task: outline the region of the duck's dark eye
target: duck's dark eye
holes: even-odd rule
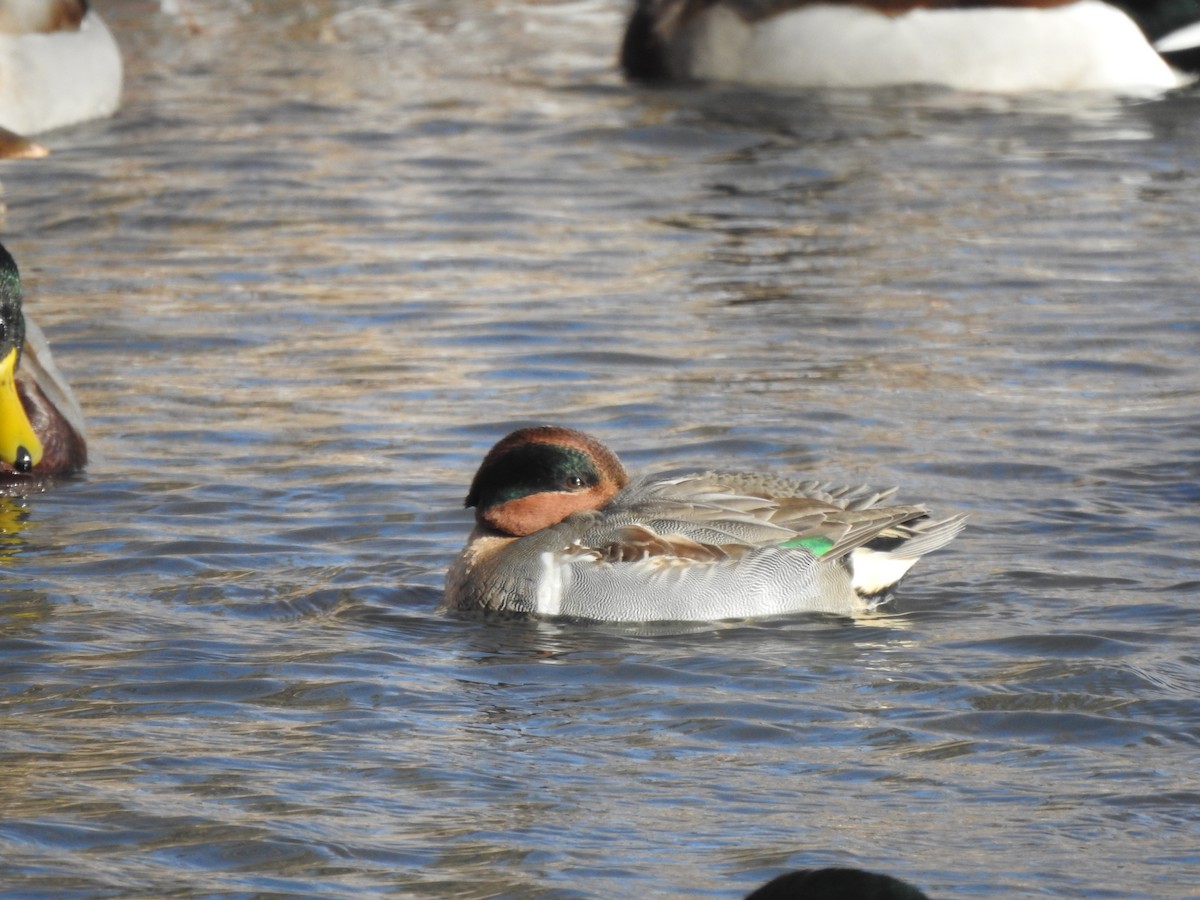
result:
[[[586,486],[584,481],[579,475],[571,475],[566,478],[566,487],[571,490],[578,490]]]

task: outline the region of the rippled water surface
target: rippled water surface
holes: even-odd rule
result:
[[[942,897],[1191,897],[1200,883],[1200,311],[1200,93],[1130,104],[1095,98],[998,99],[930,91],[783,95],[628,88],[612,69],[623,0],[194,1],[192,28],[146,1],[100,3],[127,57],[126,103],[118,117],[48,136],[49,160],[1,162],[5,242],[24,270],[29,310],[46,331],[89,416],[94,461],[85,477],[1,503],[0,881],[11,894],[35,897],[736,897],[785,868],[835,864],[891,871]],[[681,632],[452,619],[436,611],[444,572],[470,526],[460,503],[482,452],[513,425],[550,420],[594,431],[635,469],[710,463],[901,487],[901,498],[972,515],[968,531],[915,569],[885,617],[861,625],[815,616]]]

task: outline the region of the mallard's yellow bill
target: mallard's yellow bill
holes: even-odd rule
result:
[[[40,462],[44,448],[35,433],[17,393],[14,376],[14,371],[17,360],[17,350],[13,348],[0,363],[0,459],[10,464],[19,471],[27,471]]]

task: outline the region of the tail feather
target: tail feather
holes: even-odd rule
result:
[[[901,527],[908,533],[899,545],[888,551],[889,555],[898,559],[916,559],[948,544],[965,526],[967,515],[959,514],[937,521],[924,519],[906,523]]]
[[[883,595],[899,582],[920,557],[948,544],[965,526],[966,516],[961,514],[933,522],[925,518],[899,524],[881,535],[883,539],[874,547],[869,543],[854,550],[849,557],[853,588],[861,597],[870,598]]]
[[[1161,37],[1154,42],[1155,49],[1161,53],[1175,53],[1185,51],[1193,51],[1200,47],[1200,22],[1195,22],[1184,26]]]

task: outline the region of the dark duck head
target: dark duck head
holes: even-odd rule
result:
[[[10,482],[77,471],[87,463],[87,452],[80,409],[72,393],[51,358],[48,345],[40,330],[23,312],[20,274],[12,255],[0,244],[0,481]]]

